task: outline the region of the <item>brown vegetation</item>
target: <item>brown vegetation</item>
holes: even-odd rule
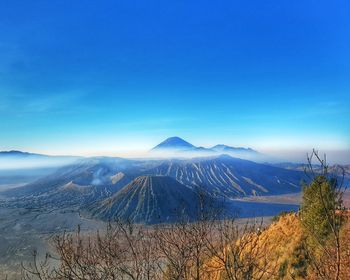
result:
[[[303,279],[305,272],[299,268],[299,264],[304,261],[305,255],[301,254],[300,249],[303,237],[299,219],[295,214],[289,214],[281,217],[279,221],[275,222],[266,229],[260,232],[246,234],[237,241],[226,246],[222,255],[226,257],[234,251],[236,251],[240,248],[242,249],[237,256],[244,265],[244,259],[248,256],[255,261],[251,274],[249,278],[243,278],[241,274],[235,277],[229,276],[237,273],[236,268],[232,266],[228,269],[225,266],[225,262],[216,256],[208,262],[208,266],[216,268],[208,275],[207,279],[273,279]],[[245,263],[244,267],[250,267]]]
[[[316,269],[311,270],[308,279],[312,280],[325,279],[331,279],[338,275],[337,272],[337,261],[336,257],[337,255],[336,248],[329,243],[327,246],[327,251],[330,254],[324,254],[320,256],[319,265]],[[346,222],[343,226],[340,232],[340,242],[339,240],[341,250],[340,251],[339,274],[338,279],[345,280],[349,279],[350,275],[350,223]]]
[[[299,218],[296,214],[286,214],[265,229],[261,229],[259,225],[254,224],[239,227],[234,220],[210,221],[202,221],[194,223],[183,222],[164,226],[148,227],[123,223],[118,223],[108,226],[106,232],[97,234],[93,236],[84,236],[78,231],[74,234],[66,234],[56,238],[56,246],[60,264],[53,270],[54,258],[47,255],[47,262],[43,263],[35,262],[23,272],[23,279],[107,279],[184,279],[207,280],[236,279],[327,279],[318,277],[320,272],[327,275],[334,274],[335,262],[333,255],[322,255],[322,263],[317,267],[320,271],[316,271],[310,263],[305,245],[305,238]],[[350,223],[345,223],[342,228],[340,237],[341,251],[341,267],[338,279],[348,279],[350,263]],[[334,252],[335,248],[330,245],[329,251]]]

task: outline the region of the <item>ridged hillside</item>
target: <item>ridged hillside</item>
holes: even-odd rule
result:
[[[197,213],[198,201],[198,195],[190,188],[167,176],[153,176],[149,175],[138,177],[118,192],[111,197],[89,207],[89,210],[93,217],[107,220],[111,220],[117,218],[134,222],[148,223],[169,222],[179,219],[179,215],[184,215],[190,218],[194,218]]]
[[[229,196],[266,195],[291,193],[300,191],[300,182],[304,177],[303,172],[294,171],[257,163],[228,156],[222,156],[213,158],[200,158],[188,160],[170,160],[163,163],[150,171],[150,173],[160,175],[169,176],[174,178],[183,184],[195,186],[199,186],[206,189],[212,193],[223,194]]]

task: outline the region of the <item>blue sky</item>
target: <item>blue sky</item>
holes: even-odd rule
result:
[[[177,135],[197,145],[210,145],[218,143],[251,147],[265,151],[280,151],[307,150],[314,147],[326,151],[350,151],[350,2],[346,1],[96,1],[4,1],[0,5],[0,150],[17,149],[56,154],[116,154],[122,151],[145,151],[167,137]]]

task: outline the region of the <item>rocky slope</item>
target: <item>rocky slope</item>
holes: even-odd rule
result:
[[[67,204],[76,205],[89,204],[109,197],[116,193],[138,176],[147,175],[157,175],[168,176],[191,188],[200,188],[215,196],[233,198],[248,196],[274,195],[300,192],[300,182],[304,177],[304,173],[297,171],[280,168],[239,159],[228,156],[205,157],[207,158],[159,160],[129,160],[118,158],[97,158],[83,159],[76,163],[64,167],[49,175],[23,187],[13,189],[0,193],[4,196],[11,198],[20,198],[23,202],[25,197],[37,202],[41,202],[46,204],[62,206]]]
[[[118,192],[111,197],[88,207],[88,209],[93,217],[105,220],[117,219],[117,218],[134,222],[150,223],[169,222],[179,219],[182,216],[193,220],[198,212],[199,198],[198,194],[192,189],[167,176],[160,176],[148,175],[138,177]]]
[[[304,177],[303,172],[294,171],[257,163],[250,161],[233,158],[229,156],[218,156],[220,157],[203,158],[199,158],[187,160],[171,160],[165,161],[158,166],[149,171],[152,174],[163,175],[172,177],[179,181],[180,183],[193,186],[199,186],[206,189],[213,194],[228,196],[232,197],[236,196],[265,195],[291,193],[300,191],[300,182]]]

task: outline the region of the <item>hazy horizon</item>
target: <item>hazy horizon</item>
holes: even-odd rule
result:
[[[348,161],[350,150],[350,59],[349,55],[350,39],[349,3],[344,1],[342,5],[325,1],[276,3],[236,3],[226,0],[219,4],[208,1],[199,4],[187,2],[166,3],[161,1],[132,3],[126,2],[104,1],[100,3],[63,1],[58,4],[51,1],[38,1],[19,4],[14,1],[0,3],[0,139],[0,150],[20,150],[48,154],[131,156],[138,156],[166,138],[177,135],[198,146],[210,146],[221,143],[232,146],[250,147],[264,153],[286,156],[297,159],[314,148],[341,162]]]
[[[239,145],[221,142],[203,143],[197,141],[193,142],[189,139],[183,139],[198,147],[210,148],[216,145],[221,144],[234,147],[250,148],[260,153],[262,155],[259,159],[252,157],[247,159],[263,162],[264,161],[273,163],[282,162],[305,163],[307,159],[307,154],[311,153],[313,149],[319,152],[321,156],[326,155],[327,159],[330,164],[350,164],[350,150],[324,150],[310,147],[309,149],[275,149],[257,148],[253,146],[249,146]],[[152,148],[154,147],[165,139],[163,139],[158,142],[147,143],[139,142],[144,144],[137,147],[137,142],[133,143],[134,147],[129,145],[125,149],[115,146],[114,150],[109,150],[104,147],[99,150],[93,150],[93,148],[85,151],[75,148],[71,150],[53,151],[40,149],[36,150],[10,149],[5,151],[12,151],[16,150],[26,152],[54,156],[70,156],[93,157],[104,156],[109,157],[140,158],[151,158],[184,157],[190,157],[211,156],[206,153],[202,154],[198,152],[185,154],[162,151],[161,153],[155,154],[150,153]],[[3,166],[7,165],[4,161]]]

